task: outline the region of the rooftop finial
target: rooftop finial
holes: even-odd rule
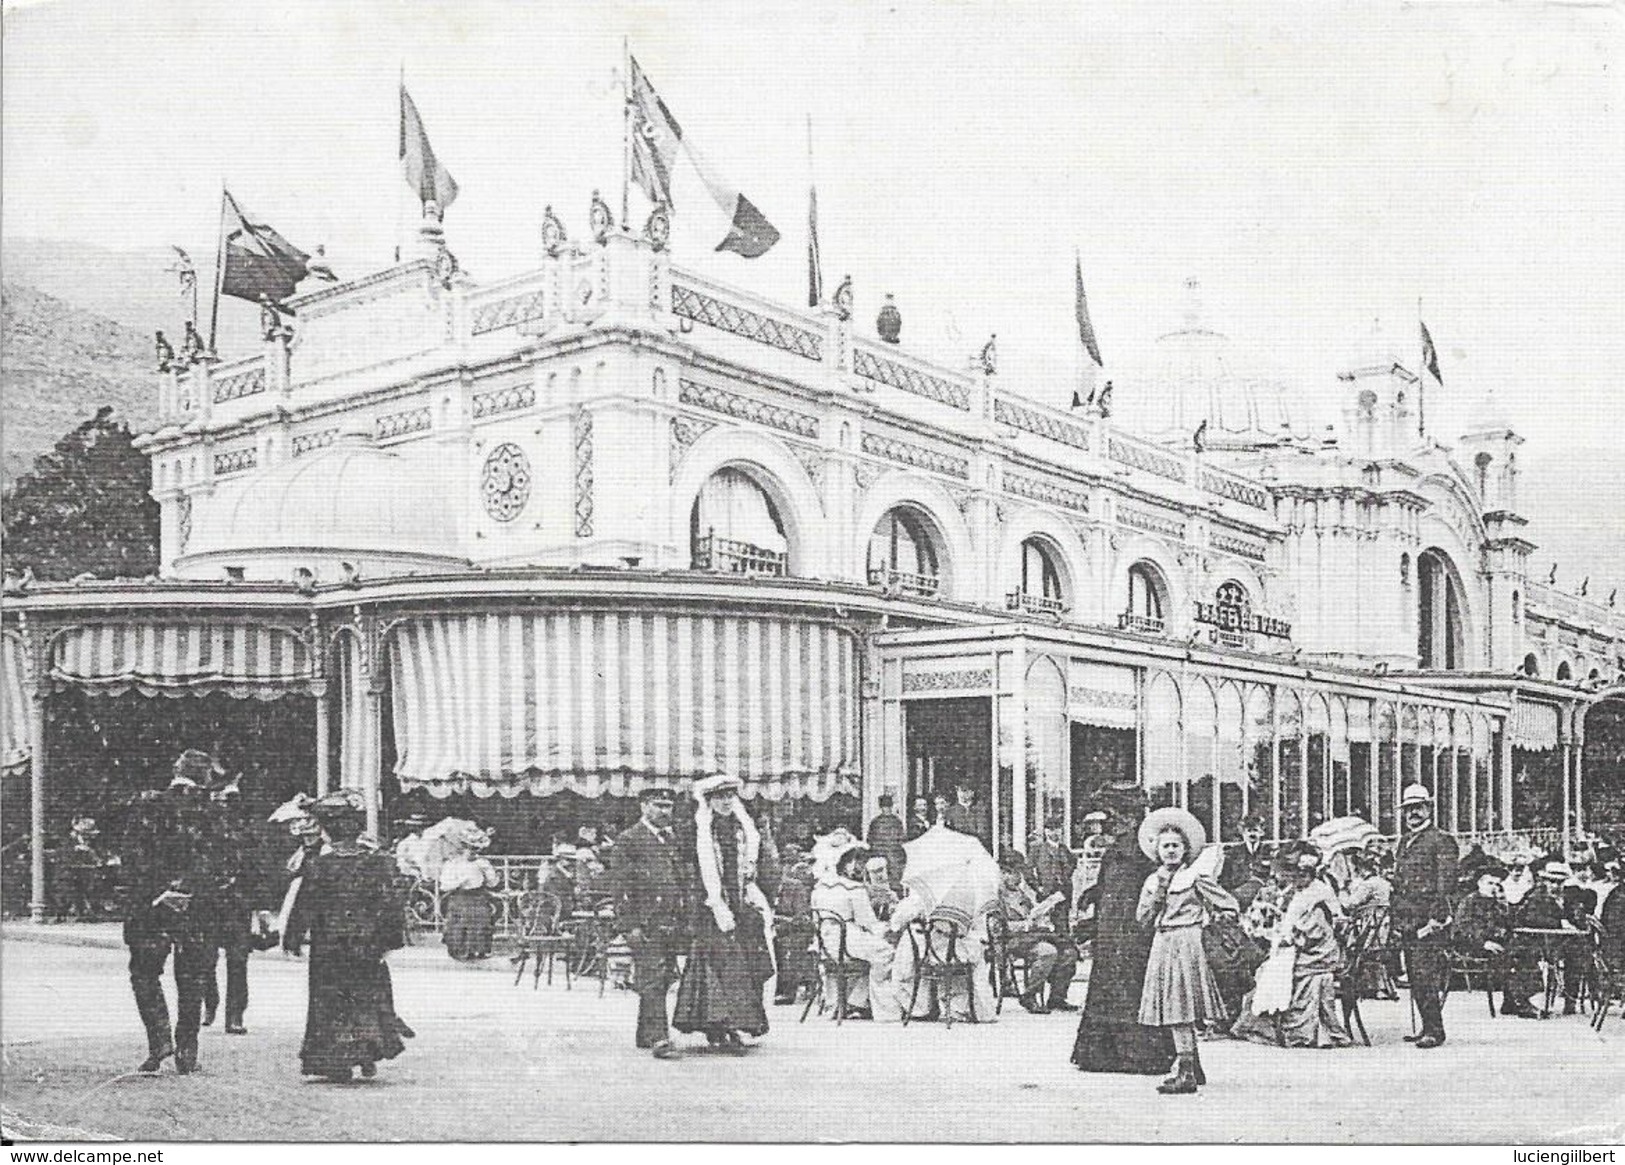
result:
[[[1193,277],[1187,277],[1184,281],[1185,295],[1184,324],[1187,330],[1193,330],[1198,328],[1202,313],[1199,281]]]

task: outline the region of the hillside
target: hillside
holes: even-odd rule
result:
[[[150,427],[156,415],[157,391],[150,336],[34,289],[7,281],[0,289],[0,405],[4,423],[0,435],[5,483],[30,469],[36,456],[52,447],[63,434],[107,404],[137,432]]]

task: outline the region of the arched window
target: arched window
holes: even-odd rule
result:
[[[1042,539],[1030,538],[1021,543],[1015,589],[1007,595],[1007,607],[1011,610],[1025,610],[1037,613],[1061,614],[1067,607],[1059,570],[1049,546]]]
[[[722,468],[703,484],[691,512],[691,560],[694,568],[746,574],[783,575],[788,572],[789,546],[778,511],[765,490],[746,472],[733,468]]]
[[[1592,668],[1587,677],[1588,684],[1596,685],[1600,683],[1601,679],[1599,668]]]
[[[1572,669],[1570,665],[1567,661],[1559,662],[1555,675],[1555,679],[1560,682],[1568,682],[1572,680]]]
[[[1431,547],[1417,557],[1418,646],[1420,666],[1425,669],[1458,670],[1466,666],[1463,630],[1464,593],[1454,565],[1442,551]]]
[[[1539,673],[1538,659],[1534,653],[1530,653],[1525,656],[1522,667],[1523,674],[1530,677],[1538,677]]]
[[[1512,621],[1516,622],[1521,619],[1521,599],[1519,591],[1513,591],[1511,597],[1511,615]]]
[[[927,520],[921,512],[909,506],[899,506],[887,512],[874,529],[868,546],[867,561],[869,583],[908,593],[927,596],[936,594],[941,584],[939,557]]]
[[[1159,570],[1149,562],[1141,561],[1130,566],[1128,577],[1128,609],[1119,619],[1119,626],[1124,629],[1160,634],[1166,630],[1167,605],[1167,588]]]

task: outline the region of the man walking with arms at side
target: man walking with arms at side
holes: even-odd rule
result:
[[[657,1059],[675,1059],[679,1054],[670,1039],[667,996],[670,984],[675,980],[675,958],[686,949],[685,927],[689,909],[688,874],[672,826],[675,795],[670,788],[650,787],[640,794],[641,821],[619,834],[615,851],[616,913],[632,950],[639,1011],[636,1037],[637,1048],[650,1049]]]
[[[1394,936],[1403,944],[1412,1000],[1421,1018],[1421,1033],[1406,1039],[1425,1049],[1437,1047],[1446,1041],[1442,1015],[1442,1000],[1448,972],[1446,956],[1458,862],[1458,848],[1455,840],[1435,827],[1433,795],[1424,785],[1411,784],[1403,791],[1400,808],[1405,831],[1397,847],[1391,909]]]

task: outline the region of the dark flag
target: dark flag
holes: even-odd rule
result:
[[[1422,361],[1424,366],[1434,379],[1442,386],[1442,380],[1437,353],[1433,340],[1425,322],[1419,321],[1422,347]]]
[[[627,96],[633,119],[631,177],[652,201],[672,207],[672,171],[679,152],[685,153],[720,210],[730,217],[730,230],[715,250],[731,250],[747,258],[760,257],[781,238],[778,231],[743,193],[720,177],[689,140],[635,59],[631,58]]]
[[[809,288],[809,307],[817,308],[822,300],[822,272],[817,227],[817,213],[816,186],[809,186],[808,266]]]
[[[264,297],[277,304],[294,294],[298,284],[308,273],[309,256],[286,240],[267,224],[254,222],[229,192],[223,192],[221,235],[222,272],[219,293],[257,303]]]
[[[1081,342],[1096,366],[1104,366],[1089,315],[1081,272],[1081,257],[1075,257],[1076,315]]]
[[[399,155],[407,184],[417,193],[420,203],[435,201],[443,213],[456,198],[459,190],[457,183],[436,157],[414,103],[402,84],[400,91],[400,112]]]

